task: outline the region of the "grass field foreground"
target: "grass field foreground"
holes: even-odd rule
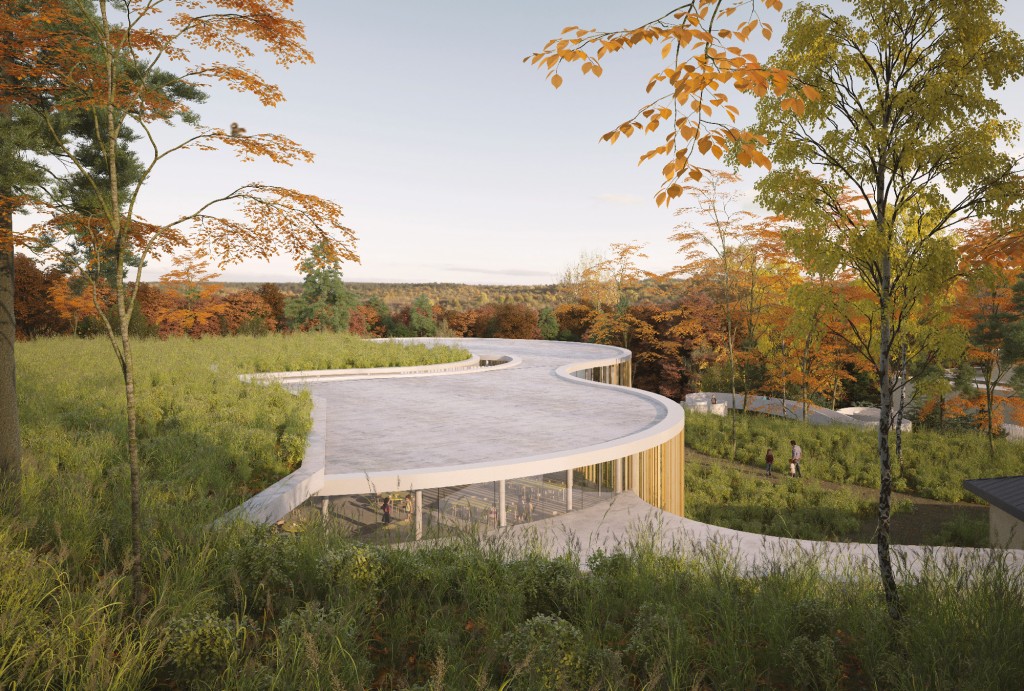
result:
[[[296,535],[245,525],[228,526],[181,544],[155,541],[147,568],[153,601],[137,618],[125,605],[129,591],[121,570],[98,573],[83,581],[68,579],[62,553],[28,548],[7,528],[0,533],[0,687],[138,689],[607,689],[773,688],[1014,689],[1024,675],[1024,581],[996,558],[960,566],[933,564],[903,583],[906,617],[897,625],[890,620],[873,570],[853,568],[835,578],[821,576],[814,558],[784,556],[755,573],[745,573],[720,549],[701,549],[682,556],[656,554],[642,532],[619,553],[597,553],[583,569],[574,559],[552,559],[505,542],[482,546],[472,539],[407,550],[359,544],[313,525]]]
[[[659,556],[643,536],[582,566],[572,559],[547,559],[526,546],[463,540],[406,551],[360,544],[314,523],[295,535],[243,524],[212,527],[209,522],[265,477],[287,470],[308,426],[309,400],[276,386],[245,385],[238,372],[351,364],[412,364],[409,358],[463,358],[463,353],[377,353],[378,360],[355,360],[338,337],[303,336],[287,338],[144,342],[138,347],[146,487],[144,574],[148,604],[133,611],[126,560],[127,481],[123,458],[123,405],[116,366],[103,341],[57,340],[18,344],[27,458],[23,512],[0,520],[0,688],[213,689],[375,688],[414,689],[937,688],[1012,688],[1024,675],[1024,581],[996,558],[965,566],[933,564],[902,586],[908,615],[896,626],[889,619],[873,570],[852,569],[837,579],[822,577],[813,558],[783,558],[753,574],[739,572],[728,555],[715,549]]]
[[[444,347],[407,346],[390,342],[371,342],[346,335],[299,333],[286,335],[192,339],[144,340],[134,343],[144,493],[144,515],[148,533],[183,541],[188,534],[297,467],[301,462],[310,425],[311,401],[307,393],[296,395],[277,385],[243,383],[238,374],[267,371],[402,366],[458,361],[469,356],[465,351]],[[67,550],[76,564],[95,565],[119,562],[127,536],[128,486],[124,392],[119,367],[106,340],[67,337],[17,343],[18,384],[25,471],[22,502],[31,543]]]

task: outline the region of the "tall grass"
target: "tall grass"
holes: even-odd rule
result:
[[[905,577],[902,593],[908,612],[900,624],[890,622],[873,569],[853,567],[830,578],[813,556],[782,555],[753,573],[741,571],[725,550],[708,547],[667,555],[653,551],[644,533],[618,551],[595,554],[584,568],[572,558],[550,559],[515,544],[460,541],[407,550],[357,544],[313,524],[297,536],[249,526],[229,526],[164,554],[151,608],[136,619],[121,605],[128,593],[115,574],[77,587],[61,576],[60,556],[34,553],[4,531],[0,546],[11,557],[0,564],[0,688],[356,689],[614,689],[771,688],[1016,689],[1024,675],[1024,580],[995,558],[964,566],[931,562],[920,575]]]
[[[752,476],[732,468],[687,463],[685,469],[686,479],[686,516],[695,520],[737,530],[798,539],[852,541],[865,538],[861,528],[863,520],[877,513],[877,502],[859,497],[847,488],[827,488],[799,481],[771,482],[765,478]],[[897,505],[898,510],[905,507]]]
[[[305,435],[309,402],[274,386],[241,384],[235,374],[256,369],[257,356],[278,370],[285,355],[261,353],[265,348],[296,348],[296,369],[309,366],[302,342],[283,339],[233,339],[139,344],[139,380],[144,413],[145,544],[144,575],[148,605],[132,609],[124,562],[126,498],[119,375],[103,342],[69,340],[18,344],[19,374],[28,453],[23,514],[0,517],[0,689],[527,689],[826,688],[1016,688],[1024,676],[1024,579],[996,560],[961,567],[934,563],[902,586],[908,614],[900,625],[890,623],[873,573],[853,569],[837,578],[823,577],[812,557],[783,557],[756,573],[742,573],[724,551],[708,548],[664,556],[643,533],[619,552],[598,554],[584,566],[571,558],[549,559],[521,544],[456,541],[405,550],[356,543],[314,521],[295,535],[243,524],[210,528],[211,520],[268,474],[285,469],[284,434]]]
[[[871,429],[834,425],[814,425],[769,416],[736,414],[736,461],[757,466],[762,466],[766,448],[773,448],[780,467],[788,463],[790,439],[797,440],[805,452],[801,471],[809,477],[841,483],[879,488],[877,432]],[[903,463],[898,465],[893,459],[893,485],[895,490],[942,501],[980,501],[962,488],[963,480],[973,478],[1024,474],[1024,444],[996,439],[995,454],[990,458],[987,439],[982,433],[973,431],[942,432],[931,430],[916,430],[903,436]],[[708,455],[729,459],[732,447],[732,419],[712,415],[694,414],[687,416],[687,445]]]
[[[301,461],[310,424],[311,401],[306,393],[296,396],[280,386],[242,383],[237,375],[254,371],[410,365],[460,360],[468,355],[456,349],[369,342],[343,334],[295,334],[260,337],[148,340],[135,343],[136,376],[146,532],[170,544],[188,540],[193,531],[296,467]],[[70,564],[106,570],[119,566],[128,536],[128,479],[123,384],[110,345],[103,339],[58,338],[17,343],[19,403],[25,459],[22,525],[31,544],[63,549]]]

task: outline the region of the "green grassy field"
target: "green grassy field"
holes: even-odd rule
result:
[[[761,468],[767,447],[774,449],[777,467],[785,472],[788,462],[791,439],[797,440],[804,452],[803,474],[808,477],[837,483],[879,488],[877,431],[857,427],[814,425],[762,415],[737,415],[735,461]],[[980,501],[962,487],[965,479],[1024,474],[1024,445],[997,438],[994,456],[990,457],[987,439],[982,433],[971,431],[941,432],[930,430],[919,430],[903,435],[903,463],[897,463],[893,453],[893,489],[931,499],[950,502]],[[706,455],[721,458],[732,458],[732,419],[710,415],[692,414],[687,416],[686,444]]]
[[[902,584],[907,614],[899,625],[889,621],[875,573],[853,569],[835,578],[822,578],[812,558],[786,558],[755,573],[741,573],[721,551],[659,556],[639,534],[631,544],[611,546],[584,566],[571,559],[546,559],[527,545],[456,540],[408,551],[358,543],[314,522],[296,535],[243,524],[212,527],[212,520],[258,486],[292,467],[308,426],[309,400],[274,386],[241,384],[236,375],[249,370],[411,363],[428,358],[460,359],[464,355],[392,350],[352,355],[368,345],[328,336],[138,343],[145,499],[144,583],[147,605],[134,610],[127,573],[127,485],[123,441],[123,404],[116,366],[105,342],[68,339],[18,344],[19,384],[27,454],[22,512],[0,515],[0,689],[598,689],[782,688],[1013,689],[1024,676],[1024,580],[995,559],[963,567],[935,564]],[[792,493],[793,504],[778,504],[777,514],[803,509],[858,510],[843,499],[792,485],[746,490],[741,480],[708,469],[704,490],[689,478],[690,501],[710,507],[730,501],[721,491],[763,496],[761,504],[781,501],[777,493]],[[843,527],[823,523],[822,536]]]
[[[248,384],[237,379],[242,372],[411,365],[461,360],[469,354],[460,350],[370,342],[345,335],[299,333],[258,337],[146,340],[135,343],[140,439],[147,529],[173,542],[294,469],[301,461],[310,424],[311,402],[307,394],[294,395],[278,385]],[[19,404],[25,453],[24,514],[33,544],[49,544],[69,550],[76,564],[118,563],[127,537],[127,475],[123,384],[110,345],[103,339],[58,338],[17,343]]]
[[[583,571],[574,559],[547,559],[522,546],[499,543],[486,548],[467,540],[408,550],[361,545],[314,525],[296,535],[240,525],[195,535],[180,543],[152,540],[146,572],[151,603],[136,616],[125,605],[130,592],[119,568],[70,579],[62,551],[29,546],[10,526],[0,530],[0,687],[42,689],[565,689],[737,689],[758,688],[1011,689],[1024,677],[1024,580],[994,560],[962,568],[934,565],[901,586],[907,613],[898,625],[890,622],[874,572],[853,569],[837,578],[822,577],[813,559],[783,557],[754,574],[743,574],[718,550],[666,556],[648,550],[641,535],[621,553],[597,554]]]

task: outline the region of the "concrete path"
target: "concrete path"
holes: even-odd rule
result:
[[[748,411],[781,417],[793,420],[804,420],[803,404],[794,400],[754,395],[747,396],[746,407]],[[812,424],[838,424],[856,426],[877,427],[877,412],[874,421],[840,413],[814,404],[808,404],[807,408],[806,421]],[[688,408],[701,404],[709,405],[712,398],[720,405],[739,410],[744,408],[744,395],[737,394],[734,401],[732,393],[720,392],[701,392],[686,395],[684,406]]]
[[[549,556],[577,553],[582,564],[599,549],[607,553],[629,551],[634,545],[653,543],[656,548],[667,553],[690,553],[706,549],[724,549],[744,571],[756,571],[806,555],[818,555],[824,568],[845,574],[850,567],[877,570],[877,553],[875,544],[823,542],[766,536],[723,528],[679,517],[662,511],[641,500],[629,491],[616,496],[613,500],[546,520],[510,527],[489,535],[510,540],[512,545],[537,545]],[[973,565],[985,563],[994,558],[1003,559],[1016,572],[1024,572],[1024,550],[1000,550],[947,547],[896,546],[892,549],[898,574],[919,573],[926,563]]]

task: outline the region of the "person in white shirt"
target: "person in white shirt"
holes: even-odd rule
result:
[[[792,451],[790,467],[790,475],[793,477],[802,477],[801,471],[802,451],[801,447],[793,440],[791,440]]]

